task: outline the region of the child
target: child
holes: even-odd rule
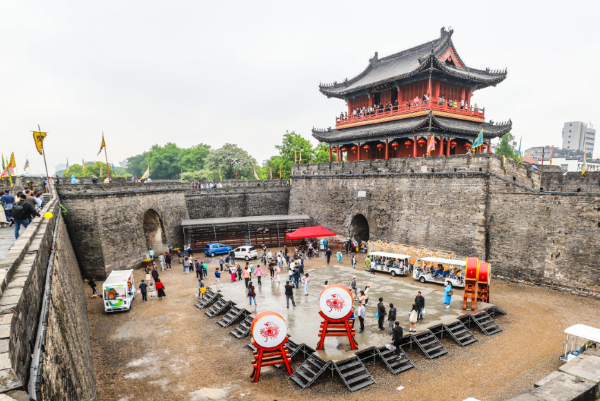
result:
[[[242,277],[242,269],[240,265],[237,266],[237,271],[238,281],[241,281]]]
[[[258,281],[258,285],[262,287],[261,278],[263,274],[263,273],[260,263],[258,266],[257,264],[257,268],[255,272]]]
[[[148,289],[150,297],[150,300],[154,300],[154,298],[157,294],[155,285],[149,284],[149,288]]]
[[[236,269],[235,265],[231,265],[230,264],[229,269],[231,276],[231,280],[232,282],[236,281]]]
[[[304,285],[304,290],[305,296],[308,296],[308,289],[309,273],[305,273],[301,280],[303,285]]]

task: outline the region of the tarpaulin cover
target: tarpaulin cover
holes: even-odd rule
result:
[[[291,233],[286,234],[286,237],[293,240],[294,239],[317,237],[336,236],[334,232],[327,230],[321,226],[314,226],[310,227],[302,227]]]

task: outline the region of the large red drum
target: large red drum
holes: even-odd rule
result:
[[[490,264],[486,262],[482,262],[479,266],[477,277],[478,283],[490,284],[491,274],[491,266]]]
[[[287,325],[283,317],[275,312],[270,311],[266,311],[258,314],[253,320],[251,327],[251,334],[256,344],[264,348],[274,348],[278,347],[285,342],[287,334]]]
[[[352,310],[353,298],[351,292],[346,286],[339,284],[332,284],[324,288],[319,297],[319,303],[321,312],[328,318],[332,320],[337,320],[345,318],[350,314]]]
[[[477,271],[479,266],[479,262],[477,257],[468,257],[466,260],[466,266],[465,279],[468,280],[476,280],[477,278]]]

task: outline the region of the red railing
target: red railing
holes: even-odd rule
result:
[[[447,101],[442,103],[432,100],[425,102],[419,101],[418,103],[410,102],[410,106],[405,103],[403,105],[387,107],[370,112],[363,112],[350,116],[340,116],[336,117],[336,126],[363,121],[375,120],[386,117],[397,115],[407,114],[423,110],[427,110],[442,111],[454,114],[461,115],[470,116],[484,119],[484,108],[478,108],[470,106],[466,108],[461,108],[460,104],[454,104],[450,105]]]

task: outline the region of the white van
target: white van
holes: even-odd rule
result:
[[[375,265],[374,268],[375,272],[384,272],[389,273],[393,276],[399,275],[404,276],[410,274],[412,270],[411,266],[409,264],[409,260],[410,256],[406,255],[384,252],[372,252],[367,256],[371,261],[375,261]]]
[[[418,259],[413,266],[413,278],[420,281],[421,283],[430,282],[445,285],[446,281],[450,281],[453,287],[464,288],[465,284],[464,280],[465,274],[466,261],[462,260],[455,260],[432,257],[428,257]]]
[[[136,292],[133,274],[133,269],[128,270],[113,270],[103,284],[103,296],[105,312],[127,311],[131,309],[132,303],[135,297]]]

